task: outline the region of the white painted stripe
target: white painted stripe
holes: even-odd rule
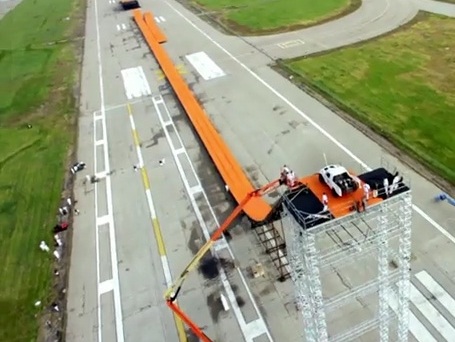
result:
[[[260,319],[257,319],[253,321],[248,323],[246,327],[247,334],[253,338],[253,339],[260,336],[265,334],[264,328],[264,321]]]
[[[129,115],[129,119],[131,127],[133,131],[136,131],[136,128],[134,120],[132,116],[133,115]]]
[[[163,16],[159,16],[159,19],[162,21],[160,22],[165,22],[166,20]]]
[[[173,124],[173,122],[171,121],[163,121],[163,126],[167,127],[168,126],[172,126]],[[163,104],[163,102],[159,103],[162,104]]]
[[[98,227],[99,226],[110,223],[110,218],[112,218],[108,215],[104,215],[104,216],[99,217],[96,219],[96,223]]]
[[[224,239],[221,239],[217,240],[213,247],[215,252],[218,252],[228,247],[227,241]]]
[[[161,261],[163,269],[163,272],[165,277],[166,285],[168,288],[172,286],[172,277],[169,266],[167,256],[161,256]]]
[[[121,26],[123,30],[126,30],[127,28],[126,24],[122,23]]]
[[[120,25],[118,24],[116,25],[117,31],[120,31]]]
[[[107,177],[108,176],[108,172],[107,171],[103,171],[101,172],[95,173],[95,175],[98,179],[102,179]],[[103,146],[104,148],[104,145]]]
[[[149,204],[149,207],[152,220],[153,219],[157,219],[156,212],[154,207],[150,189],[146,189],[146,194],[147,200]]]
[[[136,146],[137,153],[139,164],[139,168],[143,168],[144,167],[144,163],[141,151],[140,150],[140,146]]]
[[[221,293],[220,296],[224,311],[228,311],[230,309],[229,304],[225,296]]]
[[[371,168],[351,151],[340,142],[295,105],[288,99],[274,88],[246,65],[242,62],[208,34],[194,23],[174,6],[169,2],[165,2],[168,6],[198,32],[206,38],[240,66],[243,69],[278,98],[285,103],[309,123],[336,146],[364,168],[371,171]],[[413,204],[413,209],[450,241],[455,244],[455,237],[453,236],[421,209],[417,206]]]
[[[99,284],[99,294],[101,295],[106,293],[110,291],[113,291],[114,287],[114,284],[113,279],[109,279]]]
[[[277,44],[279,48],[285,49],[294,47],[299,46],[304,44],[304,42],[302,40],[298,39],[294,40],[292,40],[284,42]]]
[[[191,187],[189,190],[192,195],[196,195],[194,194],[199,193],[203,191],[202,187],[199,183],[198,185]]]
[[[195,187],[190,187],[188,179],[182,166],[181,162],[176,153],[176,150],[170,135],[168,127],[163,119],[163,114],[154,96],[153,101],[156,112],[164,131],[175,162],[195,214],[203,233],[205,239],[209,241],[210,237],[209,230],[203,217],[201,211],[191,190],[197,187],[200,187],[202,194],[212,216],[218,227],[220,226],[214,211],[202,186],[193,164],[185,148],[179,133],[174,124],[164,99],[162,99],[164,108],[166,112],[167,117],[171,118],[172,126],[177,137],[179,143],[185,151],[184,153],[187,159],[194,177],[198,183]],[[255,323],[254,329],[248,328],[242,313],[238,305],[235,294],[224,270],[220,268],[220,279],[234,314],[244,337],[247,342],[252,342],[255,337],[264,334],[272,341],[270,333],[260,312],[243,274],[237,266],[236,269],[248,294],[249,298],[255,309],[258,317],[258,323]],[[235,260],[234,255],[224,236],[219,239],[224,242],[232,259]],[[211,252],[216,255],[216,249],[212,248]]]
[[[115,225],[113,215],[113,207],[112,194],[111,177],[106,178],[105,186],[107,205],[107,212],[109,216],[110,253],[113,282],[113,289],[114,311],[116,334],[117,342],[124,342],[124,333],[122,307],[121,300],[119,280],[118,261],[117,250],[115,236]],[[99,88],[101,111],[100,115],[101,117],[103,136],[107,143],[103,144],[104,156],[104,165],[106,170],[110,170],[110,164],[108,150],[108,144],[105,109],[104,88],[103,70],[101,54],[100,33],[99,24],[98,1],[94,1],[96,35]],[[102,312],[99,286],[98,289],[97,303],[98,319],[98,342],[102,342]],[[99,243],[99,230],[95,228],[97,273],[97,281],[99,284],[100,278],[100,266]],[[95,200],[95,214],[98,218],[98,185],[96,182],[94,186]],[[96,145],[94,144],[94,171],[97,172],[97,160]],[[94,143],[97,139],[96,134],[96,127],[95,120],[93,120],[94,134]]]
[[[105,107],[105,112],[113,110],[120,108],[124,109],[127,104],[128,103],[124,103],[120,104],[108,106]],[[142,99],[137,99],[139,100],[129,101],[128,100],[129,105],[131,105],[139,103],[143,101]],[[96,114],[95,120],[100,120],[101,118],[100,114],[99,116],[100,111],[98,110],[99,111],[95,111],[95,116]]]
[[[425,271],[422,271],[418,273],[417,272],[416,277],[425,287],[447,310],[455,319],[455,301],[452,296],[450,296],[436,280],[434,280],[432,276]]]
[[[158,23],[160,23],[160,18],[159,17],[155,17],[155,21]]]
[[[418,290],[413,284],[411,287],[410,300],[425,317],[435,328],[447,341],[452,341],[455,335],[455,330],[450,324],[443,316],[442,314],[438,312],[435,308]]]
[[[147,96],[151,94],[150,88],[142,67],[133,67],[135,68],[123,69],[121,72],[123,80],[126,95],[129,100],[134,98],[138,98],[143,96]]]
[[[164,99],[160,96],[154,96],[153,98],[153,102],[154,100],[156,104],[162,104],[164,103]]]
[[[175,150],[175,154],[177,155],[184,154],[186,152],[184,148],[179,148]]]
[[[433,336],[422,323],[418,320],[414,314],[410,310],[409,315],[409,330],[418,342],[438,342]],[[388,301],[389,305],[398,316],[398,303],[397,296],[394,292],[389,293],[389,297]]]
[[[219,68],[217,64],[204,52],[200,52],[196,53],[185,56],[187,59],[196,70],[205,80],[209,80],[220,77],[225,76],[225,74],[221,68]]]
[[[98,114],[97,113],[94,117],[94,120],[95,122],[101,120],[102,119],[102,115]]]
[[[104,139],[99,139],[101,140],[97,140],[95,143],[96,146],[99,146],[104,144],[105,143]]]

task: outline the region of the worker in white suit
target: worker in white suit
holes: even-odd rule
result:
[[[365,199],[368,201],[369,199],[370,193],[370,189],[371,189],[369,184],[368,183],[364,183],[363,186],[363,190]]]
[[[385,179],[384,177],[383,183],[385,194],[388,198],[389,192],[389,181],[387,177]]]
[[[324,192],[322,196],[323,211],[327,211],[328,209],[328,197],[326,193]]]
[[[397,190],[399,186],[399,182],[401,181],[401,177],[398,172],[396,172],[393,179],[391,186],[390,184],[389,193],[390,195]]]

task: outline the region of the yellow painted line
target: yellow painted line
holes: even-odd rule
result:
[[[142,180],[149,203],[150,209],[152,212],[152,225],[156,242],[158,247],[158,250],[160,257],[166,259],[166,268],[169,268],[164,241],[161,229],[158,218],[156,217],[156,213],[152,203],[150,182],[148,175],[144,165],[142,165],[141,170],[141,176]],[[188,340],[184,325],[182,320],[173,312],[173,316],[175,321],[179,342],[188,342]],[[135,145],[138,149],[137,153],[142,157],[141,153],[139,148],[140,144],[139,136],[135,127],[131,106],[128,102],[127,104],[127,108],[131,123],[132,129],[133,140]],[[166,273],[164,264],[162,259],[163,271]],[[170,269],[166,271],[170,273]]]
[[[147,173],[144,166],[143,168],[142,166],[141,171],[142,178],[144,185],[144,186],[146,190],[150,190],[150,184],[149,179]]]
[[[161,229],[159,222],[157,218],[153,218],[152,221],[153,228],[155,235],[158,247],[158,249],[160,256],[166,256],[166,251],[163,238],[162,236]]]
[[[188,72],[185,65],[183,64],[178,64],[180,65],[176,65],[176,68],[179,73],[179,74],[184,75],[188,73]],[[158,80],[162,80],[166,78],[166,77],[162,70],[160,69],[155,71]]]

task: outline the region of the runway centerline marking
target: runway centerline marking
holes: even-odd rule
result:
[[[109,229],[111,261],[113,284],[113,293],[115,317],[115,322],[117,342],[124,342],[124,332],[119,279],[117,251],[115,233],[115,226],[113,216],[113,207],[111,181],[110,177],[105,177],[106,190],[107,214],[109,217]],[[98,6],[98,0],[94,0],[94,4],[96,36],[98,73],[100,98],[100,104],[101,106],[99,114],[93,113],[94,165],[94,171],[97,172],[97,148],[95,143],[97,139],[96,134],[96,124],[97,120],[101,120],[104,143],[103,145],[105,170],[110,170],[110,164],[108,150],[108,146],[105,105],[104,91],[103,68],[101,54],[99,19]],[[97,288],[98,296],[97,294],[98,342],[102,342],[102,323],[101,300],[100,287],[99,283],[100,279],[100,268],[99,235],[98,226],[95,230],[96,248]],[[95,181],[94,187],[95,205],[95,217],[98,218],[98,185]]]
[[[172,276],[170,270],[168,259],[159,221],[157,217],[155,208],[152,196],[149,178],[143,162],[143,158],[140,143],[139,136],[137,132],[131,107],[129,103],[126,104],[134,143],[140,167],[141,176],[145,190],[145,193],[150,214],[152,226],[159,253],[167,288],[172,285]],[[180,342],[187,342],[187,338],[183,323],[180,318],[173,314],[177,330],[178,337]]]
[[[206,33],[169,2],[165,2],[169,7],[197,31],[205,37],[239,65],[260,83],[291,108],[298,114],[308,122],[317,130],[350,157],[369,171],[373,170],[351,151],[312,119],[289,100],[258,75],[215,40]],[[435,228],[450,241],[455,244],[455,237],[451,234],[415,204],[412,205],[414,211],[416,212]]]
[[[173,155],[174,160],[195,214],[206,240],[210,240],[210,234],[202,213],[196,201],[194,189],[200,190],[217,227],[221,226],[220,225],[214,211],[202,186],[200,180],[192,162],[184,146],[183,142],[170,114],[165,102],[162,96],[154,96],[152,100],[158,117],[165,134],[166,139]],[[247,342],[252,342],[255,338],[265,334],[271,342],[272,337],[258,308],[256,302],[240,269],[236,266],[235,268],[238,273],[241,280],[258,317],[259,318],[247,324],[237,302],[235,294],[223,268],[220,269],[220,279],[229,301],[242,333]],[[190,188],[189,182],[175,148],[169,132],[169,127],[172,127],[179,143],[183,150],[189,164],[192,173],[198,184]],[[227,249],[232,260],[236,259],[229,245],[226,241],[224,235],[218,240],[223,242],[223,246]],[[160,103],[163,107],[169,120],[163,120],[163,114],[159,107]],[[215,256],[220,249],[219,245],[218,248],[211,249],[211,253]],[[166,125],[169,121],[172,125]]]

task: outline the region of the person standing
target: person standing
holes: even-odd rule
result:
[[[389,181],[387,177],[385,179],[384,177],[383,184],[383,185],[386,197],[388,197],[389,193]]]
[[[328,197],[326,193],[324,192],[322,196],[323,211],[327,211],[328,209]]]
[[[368,201],[369,199],[370,193],[370,189],[371,189],[369,184],[368,183],[364,183],[363,186],[363,190],[365,199]]]

